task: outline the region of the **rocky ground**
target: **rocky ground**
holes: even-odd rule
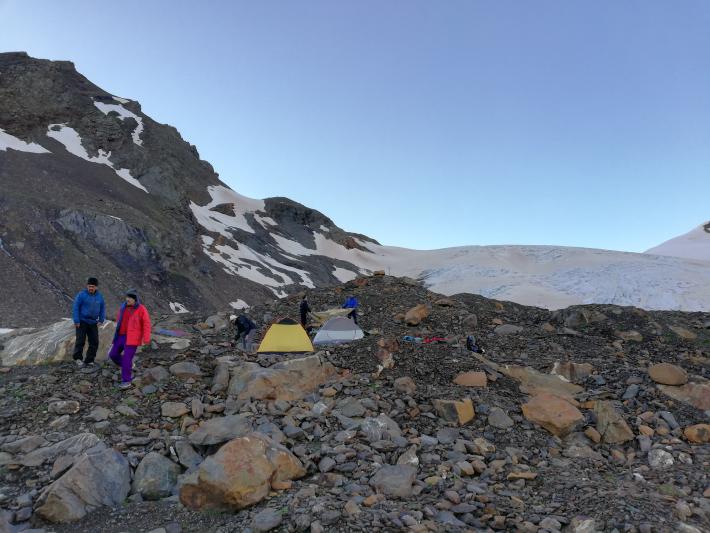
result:
[[[318,310],[339,305],[350,292],[361,301],[361,326],[369,333],[363,340],[310,355],[261,355],[246,353],[230,345],[232,331],[224,317],[166,316],[155,327],[184,330],[188,337],[155,336],[155,343],[139,355],[136,385],[130,392],[117,389],[117,371],[108,364],[81,371],[69,363],[2,368],[0,383],[0,531],[108,532],[365,531],[617,531],[621,532],[702,531],[710,530],[710,313],[649,312],[612,306],[580,306],[554,312],[464,294],[443,299],[412,280],[377,276],[309,293],[311,307]],[[249,310],[263,333],[270,322],[283,316],[298,317],[296,296]],[[466,334],[475,334],[486,352],[476,355],[462,348]],[[447,339],[433,344],[403,342],[404,335]]]

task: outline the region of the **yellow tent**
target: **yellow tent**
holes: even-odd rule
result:
[[[259,353],[284,353],[289,352],[293,353],[314,352],[313,347],[309,336],[300,324],[290,319],[286,318],[276,323],[272,324],[266,333],[257,351]]]

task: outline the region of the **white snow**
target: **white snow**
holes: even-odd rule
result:
[[[140,136],[144,128],[142,118],[129,110],[118,104],[107,104],[99,101],[95,101],[94,104],[97,108],[105,114],[107,114],[113,111],[119,115],[119,119],[123,120],[127,118],[133,118],[137,121],[137,125],[132,134],[132,138],[134,143],[139,146],[143,144]],[[121,103],[128,103],[125,101]]]
[[[250,233],[254,233],[245,216],[248,213],[253,213],[264,209],[264,201],[253,199],[240,195],[227,187],[220,186],[209,186],[208,191],[212,199],[206,206],[200,206],[191,201],[190,206],[199,224],[210,231],[218,233],[228,238],[234,238],[230,230],[236,228]],[[211,209],[221,204],[232,204],[234,215],[226,215]]]
[[[5,151],[9,149],[32,153],[52,153],[37,143],[28,143],[20,139],[9,134],[0,128],[0,150]]]
[[[185,313],[189,313],[188,309],[182,304],[178,302],[170,302],[169,305],[173,313],[180,314]]]
[[[91,157],[83,146],[80,135],[74,129],[63,124],[50,124],[46,135],[62,143],[68,152],[89,162],[101,164],[108,166],[114,170],[117,175],[132,185],[148,193],[148,190],[136,179],[132,177],[128,169],[117,169],[110,160],[111,151],[107,152],[103,150],[99,150],[97,156]],[[55,131],[53,127],[59,127]]]
[[[658,255],[679,257],[704,261],[710,261],[710,221],[693,229],[689,232],[669,240],[661,244],[646,251],[645,253]],[[709,230],[705,230],[705,226],[708,226]]]
[[[267,224],[271,226],[278,226],[277,222],[270,217],[264,217],[258,214],[254,214],[254,217],[257,222],[263,227],[268,230],[269,228],[265,225]]]
[[[5,328],[0,328],[0,335],[3,335],[9,333],[13,331],[13,329]]]
[[[121,98],[122,97],[113,96],[113,99],[122,104],[125,104],[130,102],[130,100],[129,99]]]
[[[340,281],[343,283],[345,283],[357,277],[357,273],[356,273],[351,270],[346,269],[339,267],[334,267],[333,275]]]
[[[320,228],[321,231],[324,232],[329,232],[330,230],[329,228],[323,225],[321,225]]]
[[[234,302],[230,302],[230,305],[232,308],[240,310],[241,309],[246,309],[250,307],[245,301],[241,299],[236,299],[238,300]]]

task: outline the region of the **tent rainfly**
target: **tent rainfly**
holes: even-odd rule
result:
[[[259,353],[298,353],[313,352],[313,346],[307,333],[300,324],[290,319],[286,318],[279,321],[271,325],[267,331],[257,351]]]
[[[345,317],[335,317],[327,321],[318,331],[314,339],[313,344],[317,345],[340,344],[351,342],[360,339],[364,338],[364,333],[354,321]]]

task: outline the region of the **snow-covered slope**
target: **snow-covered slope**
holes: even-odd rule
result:
[[[312,287],[307,263],[300,269],[294,267],[307,258],[319,256],[340,262],[331,273],[344,282],[358,274],[383,269],[389,274],[420,278],[433,290],[448,295],[463,292],[477,293],[488,297],[554,309],[582,303],[606,303],[637,306],[648,309],[710,310],[710,265],[697,261],[671,257],[580,248],[545,246],[474,246],[429,250],[415,250],[386,246],[358,239],[349,247],[333,240],[327,227],[306,228],[310,238],[297,241],[290,238],[274,220],[267,227],[263,222],[264,202],[247,198],[222,188],[209,190],[214,200],[206,206],[191,205],[196,218],[207,232],[230,238],[236,229],[250,232],[259,226],[269,229],[272,252],[257,254],[244,244],[215,246],[213,236],[202,236],[205,254],[231,274],[244,276],[271,287],[275,294],[282,295],[281,289],[293,284]],[[232,204],[230,216],[214,212],[210,208],[219,203]],[[281,262],[274,260],[274,253],[282,258]],[[290,263],[286,267],[283,257]]]
[[[646,251],[645,253],[658,255],[680,257],[700,260],[705,261],[710,261],[710,220],[685,234],[676,237]]]

